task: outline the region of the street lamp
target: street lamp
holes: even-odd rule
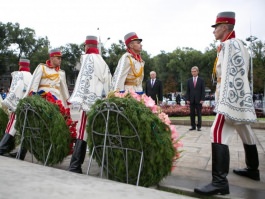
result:
[[[252,36],[247,37],[246,40],[247,41],[251,43],[250,47],[251,55],[251,63],[250,68],[251,66],[250,71],[250,80],[251,84],[250,86],[252,97],[253,95],[253,88],[254,90],[253,85],[253,43],[257,38],[257,37],[250,35]]]
[[[102,55],[102,49],[108,40],[110,40],[110,37],[108,37],[106,41],[103,43],[101,42],[100,31],[99,33],[99,40],[98,47],[100,55]],[[96,29],[99,31],[99,28]]]

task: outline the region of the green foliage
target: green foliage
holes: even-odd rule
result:
[[[265,43],[260,42],[262,41],[258,41],[254,43],[253,44],[253,79],[254,93],[262,93],[264,92],[265,82],[265,69],[264,71],[265,65]]]
[[[32,142],[32,146],[33,154],[37,160],[44,163],[50,146],[52,144],[50,155],[48,160],[47,165],[53,165],[62,162],[65,157],[69,154],[70,149],[70,145],[71,139],[69,129],[63,117],[59,111],[58,106],[52,104],[41,97],[37,95],[25,98],[19,101],[16,112],[17,119],[15,128],[19,130],[17,134],[18,137],[21,138],[22,129],[24,129],[24,133],[25,137],[23,145],[30,151],[31,149],[30,142]],[[25,125],[24,124],[25,114],[27,113],[27,119]],[[28,111],[26,113],[25,109],[29,107]]]
[[[5,133],[5,128],[6,130],[7,124],[9,119],[7,114],[6,111],[1,108],[0,109],[0,141],[1,141]],[[12,141],[8,147],[7,152],[9,152],[13,150],[14,148],[15,150],[16,145],[18,142],[18,141],[16,138],[13,142]]]
[[[150,77],[150,72],[154,70],[154,65],[153,60],[150,56],[146,51],[142,51],[141,54],[142,59],[145,61],[144,70],[144,84]],[[145,87],[145,85],[142,86]]]
[[[104,55],[103,57],[107,64],[108,64],[111,74],[114,74],[116,68],[118,64],[118,62],[121,56],[126,52],[126,48],[124,42],[120,40],[119,39],[119,44],[112,44],[110,49],[108,50],[107,51],[108,56],[106,56]]]
[[[0,140],[1,140],[5,132],[6,126],[8,122],[8,116],[5,111],[1,108],[0,109]]]
[[[19,23],[13,24],[9,22],[6,24],[0,23],[0,72],[7,72],[5,71],[12,72],[18,70],[18,61],[21,57],[25,57],[31,59],[31,66],[33,66],[33,71],[40,62],[45,62],[48,55],[48,47],[49,43],[48,38],[36,38],[35,32],[32,28],[27,28],[21,29]],[[41,54],[39,57],[38,53],[44,48],[46,51],[45,55]],[[35,60],[34,57],[38,57],[38,60]]]
[[[135,128],[139,135],[140,139],[139,141],[136,137],[129,139],[124,138],[118,139],[116,135],[135,135],[131,125],[124,117],[118,116],[113,111],[109,116],[109,124],[108,133],[114,135],[107,139],[107,145],[111,145],[112,149],[108,148],[107,153],[109,168],[108,178],[110,179],[122,182],[126,182],[126,169],[124,161],[125,151],[115,149],[115,146],[122,146],[126,148],[141,150],[142,146],[144,156],[143,161],[143,165],[140,177],[139,185],[148,187],[157,184],[166,176],[170,173],[172,165],[173,158],[175,154],[171,139],[171,132],[167,125],[166,125],[143,104],[132,98],[119,98],[113,97],[105,100],[98,100],[92,107],[88,115],[88,124],[87,128],[88,136],[87,142],[90,149],[90,155],[95,142],[95,146],[102,145],[104,142],[105,124],[107,115],[105,111],[102,115],[97,108],[102,106],[104,102],[115,103],[119,108],[123,110],[122,113],[125,115]],[[140,155],[130,151],[128,151],[129,179],[129,184],[136,184],[136,182],[140,160]],[[98,150],[96,160],[100,165],[102,154],[102,150]],[[93,127],[93,131],[100,132],[101,135],[92,134],[92,129]],[[91,126],[94,120],[94,127]]]
[[[183,84],[183,94],[185,94],[186,86],[186,80],[191,76],[190,72],[191,66],[198,66],[200,70],[200,75],[205,81],[205,86],[214,91],[215,89],[211,82],[211,75],[213,66],[216,56],[216,46],[220,43],[214,40],[205,51],[204,53],[189,47],[180,48],[178,47],[172,52],[167,53],[163,51],[159,54],[151,58],[147,51],[142,51],[141,56],[145,62],[144,79],[144,84],[149,77],[149,73],[153,70],[157,72],[157,76],[163,83],[165,94],[169,91],[172,92],[181,91]],[[6,24],[0,22],[0,75],[7,72],[10,73],[18,69],[18,61],[21,56],[29,58],[31,61],[31,71],[32,73],[39,63],[44,63],[48,58],[48,51],[50,43],[47,37],[41,38],[37,38],[33,29],[29,28],[21,28],[19,23],[12,24],[10,22]],[[264,68],[265,64],[265,43],[261,41],[257,40],[252,43],[253,51],[253,61],[254,93],[264,92],[265,72]],[[83,46],[76,44],[66,44],[66,46],[62,46],[63,54],[64,54],[61,68],[66,71],[67,83],[70,84],[77,78],[77,72],[73,69],[79,61]],[[113,43],[109,49],[103,49],[103,57],[109,67],[112,74],[114,73],[120,58],[126,51],[126,47],[123,41],[121,39],[118,44]],[[166,83],[167,78],[171,75],[171,81]],[[175,87],[171,86],[175,83]]]

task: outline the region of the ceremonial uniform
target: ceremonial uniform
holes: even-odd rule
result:
[[[216,66],[216,75],[217,81],[215,97],[216,101],[215,111],[217,114],[211,129],[211,141],[214,143],[218,143],[228,145],[235,129],[243,141],[243,143],[251,145],[256,143],[253,132],[248,124],[251,123],[256,122],[256,115],[248,81],[249,55],[241,40],[234,38],[227,40],[221,44],[221,50],[218,54],[218,60]],[[234,71],[229,75],[230,71]]]
[[[46,64],[39,64],[35,70],[33,74],[32,80],[28,91],[28,95],[38,94],[44,98],[48,101],[55,104],[59,107],[60,112],[63,116],[67,126],[68,126],[72,140],[70,144],[70,154],[73,150],[73,145],[76,138],[76,127],[77,121],[73,121],[70,114],[70,110],[68,106],[67,100],[69,97],[69,93],[66,81],[66,76],[64,71],[60,69],[61,60],[62,54],[60,49],[52,49],[49,53],[50,59],[46,61]]]
[[[16,131],[15,126],[16,118],[15,113],[19,100],[23,98],[32,78],[32,76],[30,72],[30,67],[29,69],[30,61],[27,59],[20,59],[19,64],[20,68],[19,71],[16,71],[11,73],[12,79],[12,81],[9,92],[6,97],[2,102],[2,106],[8,108],[11,113],[10,116],[5,132],[5,134],[1,141],[0,146],[0,155],[4,154],[7,150],[9,146],[14,138]]]
[[[249,124],[256,121],[256,116],[253,103],[248,79],[249,61],[249,55],[247,50],[241,41],[235,38],[235,33],[232,26],[235,24],[235,12],[222,12],[217,15],[216,24],[211,27],[215,28],[214,34],[216,38],[222,42],[218,49],[218,56],[213,70],[217,80],[215,99],[216,99],[216,103],[215,112],[217,113],[211,129],[212,153],[212,182],[204,187],[196,188],[194,191],[200,194],[206,195],[221,194],[229,194],[229,186],[227,178],[229,170],[230,157],[229,156],[229,149],[228,145],[235,131],[238,133],[243,143],[245,154],[245,160],[247,167],[244,169],[234,169],[233,172],[239,175],[248,177],[254,180],[260,180],[260,176],[258,168],[259,164],[259,161],[257,149],[253,132]]]
[[[87,144],[86,142],[87,136],[86,129],[87,117],[87,113],[90,109],[90,107],[94,104],[96,100],[100,99],[106,95],[107,95],[110,89],[111,79],[112,77],[108,66],[99,53],[97,47],[97,37],[93,36],[86,36],[85,47],[86,54],[81,56],[81,68],[79,72],[78,77],[76,81],[74,90],[68,102],[75,105],[79,106],[82,111],[80,119],[78,125],[78,134],[77,139],[72,157],[70,164],[69,171],[78,173],[82,173],[81,164],[82,166],[85,156]]]
[[[64,71],[59,68],[61,67],[52,67],[50,63],[50,60],[46,60],[46,64],[39,64],[35,70],[33,74],[32,80],[29,88],[29,93],[35,93],[39,92],[40,93],[44,92],[46,93],[50,92],[57,100],[61,100],[64,107],[68,107],[67,102],[68,97],[69,99],[69,93],[66,81],[66,76]],[[54,49],[50,51],[50,56],[52,57],[57,56],[61,56],[61,53],[59,49]]]
[[[141,58],[140,54],[135,53],[131,50],[128,48],[125,54],[121,57],[119,61],[113,77],[112,83],[111,90],[123,92],[123,91],[127,91],[132,90],[136,92],[141,94],[143,91],[142,83],[144,76],[144,65],[145,63]],[[127,46],[128,47],[128,46],[131,41],[136,41],[134,40],[142,41],[142,39],[139,39],[136,33],[132,32],[125,35],[124,39]]]
[[[138,92],[143,92],[142,83],[144,75],[144,63],[143,61],[139,61],[134,58],[131,53],[127,52],[119,59],[118,65],[113,76],[112,89],[112,90],[116,91],[117,90],[122,91],[131,90]]]

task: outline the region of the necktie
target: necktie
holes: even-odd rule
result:
[[[194,83],[194,87],[196,87],[196,78],[195,76],[193,83]]]
[[[154,82],[153,78],[151,82],[152,88],[154,84]]]

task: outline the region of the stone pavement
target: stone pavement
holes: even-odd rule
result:
[[[190,196],[201,197],[193,192],[194,187],[201,186],[207,184],[211,181],[211,147],[209,135],[210,130],[210,126],[204,126],[201,131],[189,131],[190,126],[177,125],[177,130],[180,135],[183,136],[182,140],[184,144],[182,156],[177,162],[177,166],[173,171],[171,175],[166,178],[159,184],[159,188],[165,190],[182,192]],[[253,129],[257,139],[257,146],[260,164],[259,168],[261,176],[261,181],[256,181],[239,176],[233,173],[233,168],[244,168],[245,166],[244,149],[240,137],[235,133],[229,146],[230,154],[230,171],[228,177],[230,188],[230,194],[225,196],[218,196],[224,198],[234,198],[261,199],[265,198],[265,129]]]
[[[184,137],[182,139],[184,146],[182,156],[177,162],[177,166],[170,175],[161,181],[157,187],[146,188],[123,184],[99,178],[99,169],[96,163],[92,161],[92,168],[88,176],[85,175],[88,165],[88,155],[83,166],[83,175],[73,173],[66,171],[70,162],[71,156],[66,157],[62,163],[51,167],[46,167],[42,166],[35,160],[31,163],[31,155],[28,153],[24,162],[0,156],[0,182],[2,182],[0,188],[0,199],[5,198],[75,198],[85,197],[85,194],[89,198],[163,198],[189,198],[189,196],[198,198],[202,197],[193,192],[194,187],[200,186],[209,183],[211,179],[211,146],[209,138],[210,127],[205,121],[201,131],[189,131],[190,126],[177,124],[176,128],[179,134]],[[242,143],[238,135],[234,135],[230,145],[230,171],[228,178],[230,185],[230,194],[225,196],[214,196],[209,198],[239,198],[260,199],[265,197],[265,133],[264,129],[253,129],[257,138],[257,145],[260,161],[260,167],[261,181],[258,182],[242,177],[236,175],[232,172],[233,168],[245,168],[244,157],[244,151]],[[75,118],[79,117],[76,112]],[[154,189],[159,189],[165,191],[159,191]],[[43,193],[43,197],[39,194]]]
[[[118,198],[134,199],[191,199],[191,197],[153,189],[154,188],[146,188],[112,181],[96,177],[73,173],[65,170],[48,167],[26,161],[22,161],[6,157],[0,156],[0,180],[1,184],[0,189],[0,199],[81,199],[85,198],[102,199],[120,199]]]

